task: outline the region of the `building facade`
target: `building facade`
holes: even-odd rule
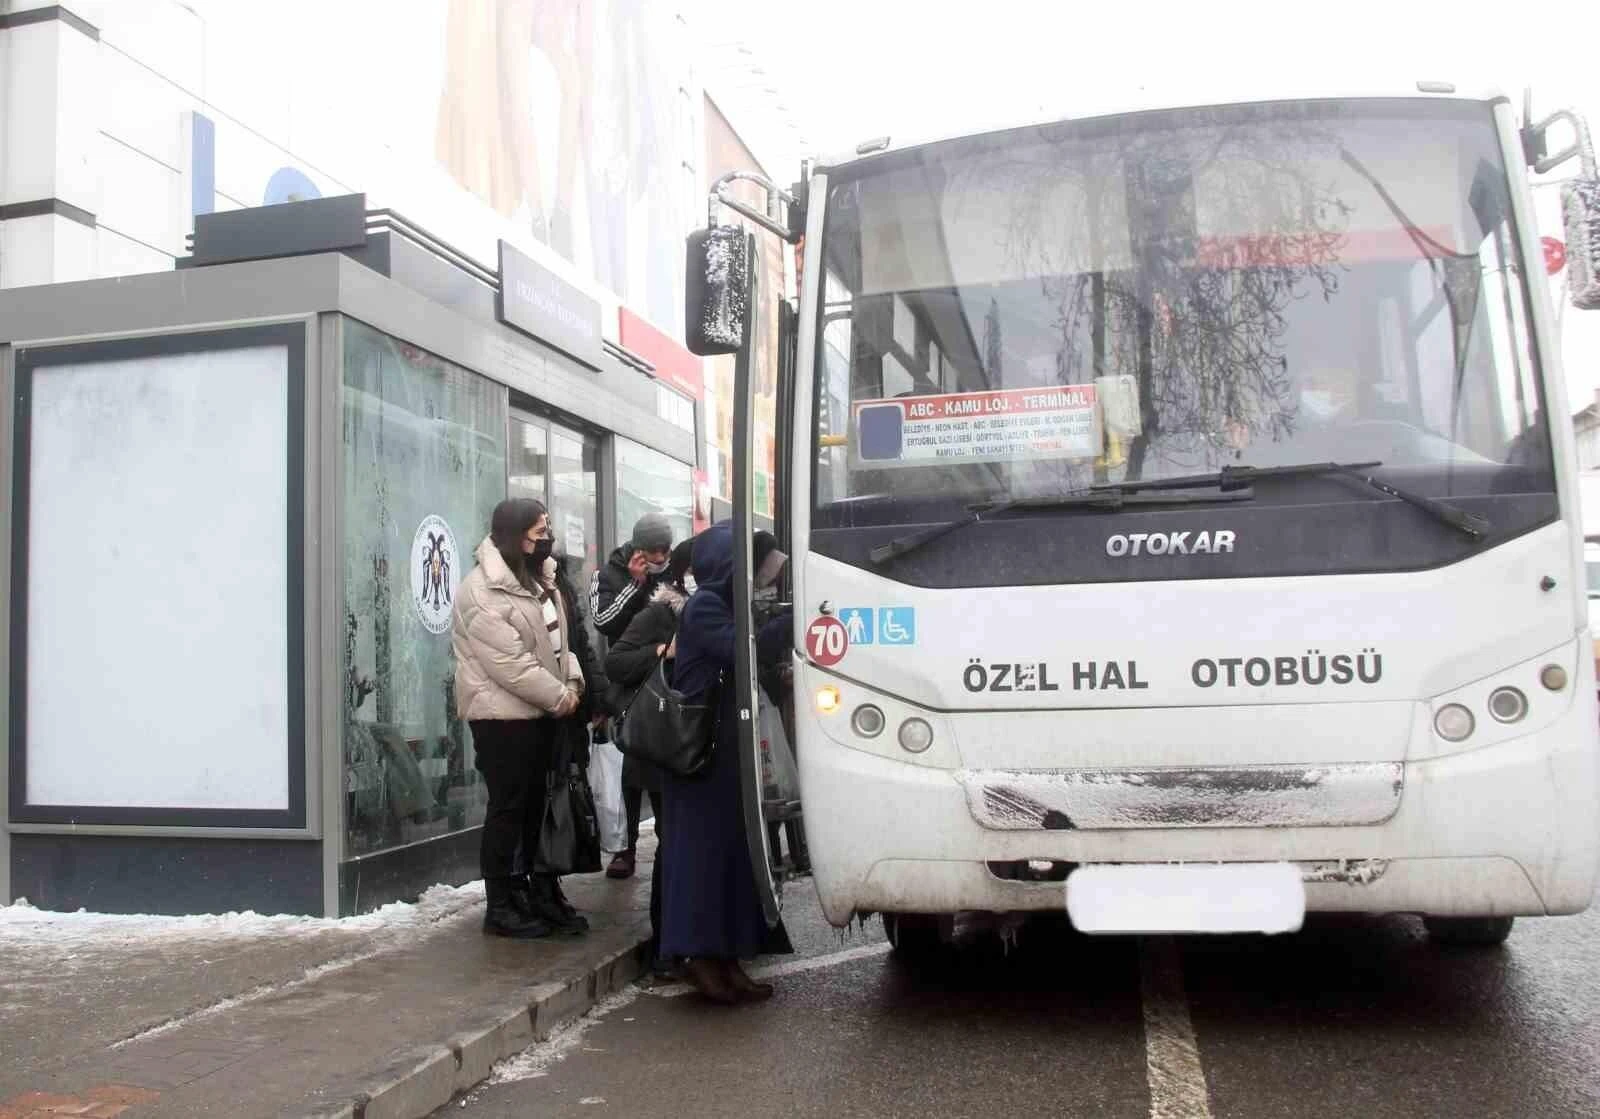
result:
[[[731,389],[682,348],[684,235],[703,220],[712,151],[722,171],[755,161],[706,94],[688,27],[671,6],[636,0],[551,5],[526,0],[241,4],[212,0],[86,0],[59,6],[0,0],[0,344],[6,376],[32,393],[7,421],[12,661],[6,827],[0,833],[0,902],[22,894],[50,907],[360,911],[439,880],[471,878],[484,794],[451,700],[446,597],[466,569],[495,502],[511,493],[545,500],[575,576],[585,581],[644,511],[665,512],[681,536],[704,524],[729,485],[714,424]],[[112,686],[113,705],[66,712],[49,691],[140,656],[111,625],[87,661],[53,660],[46,634],[73,611],[69,574],[40,561],[57,546],[46,510],[63,494],[95,509],[120,494],[105,510],[187,559],[256,533],[251,508],[276,527],[246,551],[266,557],[262,603],[227,579],[200,581],[234,625],[266,636],[241,684],[203,688],[210,709],[174,735],[160,713],[181,699],[157,672]],[[77,574],[157,604],[170,678],[209,671],[183,605],[196,589],[128,553],[125,567]],[[137,750],[110,748],[118,710],[142,712]],[[215,489],[224,481],[262,488],[246,503]],[[116,447],[65,469],[77,447]],[[141,414],[152,393],[172,406]]]

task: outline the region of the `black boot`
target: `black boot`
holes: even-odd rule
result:
[[[554,899],[568,919],[580,925],[586,932],[589,927],[589,922],[569,901],[561,887],[559,877],[551,876],[550,881]]]
[[[533,876],[524,873],[515,875],[508,880],[513,903],[521,914],[528,919],[541,919],[554,926],[555,922],[545,915],[546,905],[541,905],[538,900],[540,887],[536,885]]]
[[[533,893],[528,874],[516,874],[506,880],[512,903],[525,920],[538,917],[538,912],[534,902]]]
[[[589,922],[567,903],[561,893],[557,877],[552,874],[535,874],[530,877],[530,899],[533,913],[536,918],[548,923],[561,936],[578,936],[588,932]]]
[[[548,936],[554,931],[551,924],[537,915],[527,914],[517,905],[514,879],[491,879],[485,881],[487,904],[483,925],[484,934],[520,939],[536,939]]]

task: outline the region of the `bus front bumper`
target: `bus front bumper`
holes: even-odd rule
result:
[[[1059,867],[1099,863],[1292,862],[1302,869],[1308,911],[1402,912],[1470,916],[1570,914],[1589,906],[1600,869],[1600,760],[1595,749],[1595,697],[1579,695],[1566,715],[1536,732],[1471,751],[1397,764],[1397,803],[1380,812],[1352,809],[1336,822],[1321,825],[1004,827],[973,808],[974,771],[903,762],[812,736],[800,753],[808,839],[818,895],[829,921],[841,926],[857,913],[1062,910],[1066,901],[1062,882],[1018,880],[1007,868],[1049,863]]]

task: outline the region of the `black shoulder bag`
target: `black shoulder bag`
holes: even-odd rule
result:
[[[562,737],[546,776],[546,798],[538,849],[532,861],[535,872],[561,875],[593,873],[601,869],[600,834],[594,798],[586,774],[578,763],[572,735],[586,733],[582,726],[566,726],[557,731]]]
[[[679,777],[691,777],[702,773],[710,764],[714,751],[722,676],[704,697],[689,697],[674,689],[668,681],[664,657],[628,703],[615,736],[615,744],[622,753],[656,765]]]

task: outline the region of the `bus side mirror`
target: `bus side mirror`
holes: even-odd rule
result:
[[[1567,269],[1571,302],[1580,309],[1600,309],[1600,178],[1590,175],[1573,178],[1563,184],[1561,192],[1567,255]]]
[[[748,234],[743,228],[734,226],[714,226],[691,234],[688,239],[686,258],[686,346],[695,355],[706,356],[735,354],[743,347],[749,325],[748,291],[750,261]]]
[[[1568,110],[1558,111],[1538,122],[1532,120],[1530,90],[1525,99],[1522,138],[1525,160],[1537,174],[1546,174],[1575,157],[1579,163],[1577,175],[1563,183],[1561,192],[1567,271],[1571,301],[1578,309],[1600,309],[1600,172],[1587,123],[1580,115]],[[1550,133],[1561,124],[1571,131],[1571,140],[1559,151],[1550,154]]]

